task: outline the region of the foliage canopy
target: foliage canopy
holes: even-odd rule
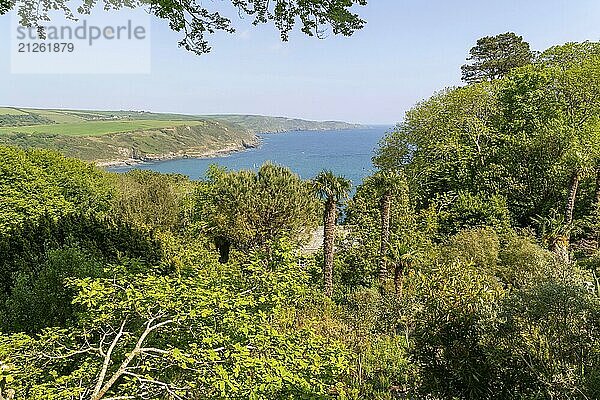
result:
[[[200,55],[211,51],[207,36],[220,32],[235,33],[232,21],[227,15],[251,16],[253,25],[272,23],[280,31],[282,41],[287,41],[291,32],[299,21],[303,33],[309,36],[324,37],[329,27],[335,35],[349,36],[364,27],[365,23],[353,10],[353,6],[365,6],[368,0],[332,0],[325,2],[318,0],[280,0],[273,2],[266,0],[231,0],[219,5],[213,4],[209,6],[203,2],[195,0],[172,1],[168,0],[102,0],[85,0],[77,8],[77,14],[90,14],[98,4],[108,10],[124,8],[147,7],[151,14],[168,22],[171,29],[184,35],[179,44],[183,48]],[[17,6],[21,24],[25,26],[42,27],[44,21],[49,21],[49,11],[62,11],[70,20],[76,18],[69,2],[62,0],[49,2],[41,0],[26,0],[18,3],[10,0],[1,0],[0,5],[0,15]]]

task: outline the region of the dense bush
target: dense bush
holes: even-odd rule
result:
[[[113,211],[116,217],[139,227],[167,231],[180,232],[191,222],[192,206],[194,185],[183,175],[166,175],[151,171],[139,170],[134,170],[127,173],[112,176],[116,190],[112,203]]]
[[[65,326],[72,316],[73,308],[71,302],[72,292],[65,288],[63,279],[71,277],[101,276],[107,263],[117,263],[126,259],[134,259],[149,265],[156,265],[162,260],[162,246],[158,239],[146,232],[137,230],[124,223],[111,222],[105,218],[90,217],[78,214],[73,214],[56,220],[48,216],[43,216],[16,229],[9,234],[0,235],[0,329],[6,332],[18,331],[37,332],[44,327],[53,326]]]
[[[79,213],[86,215],[107,213],[112,192],[105,173],[89,164],[76,160],[63,157],[54,152],[38,150],[27,151],[0,146],[0,197],[2,204],[0,211],[0,233],[2,233],[43,216],[55,218],[72,213]]]
[[[51,124],[55,122],[36,114],[29,113],[27,114],[0,114],[0,126],[24,126],[44,124]]]

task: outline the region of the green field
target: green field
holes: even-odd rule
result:
[[[98,136],[115,133],[121,133],[150,130],[154,130],[179,126],[192,126],[202,124],[202,121],[172,121],[150,120],[121,120],[117,121],[96,121],[69,123],[61,123],[42,125],[37,125],[14,127],[4,127],[0,128],[0,133],[12,133],[35,134],[78,136]]]
[[[80,117],[69,112],[65,112],[58,110],[49,110],[35,109],[27,110],[27,111],[35,114],[59,124],[66,123],[76,123],[86,121]]]
[[[0,107],[0,115],[26,115],[26,113],[14,108]]]
[[[62,133],[64,131],[56,132],[52,128],[48,129],[48,125],[63,124],[82,124],[104,122],[128,122],[135,121],[143,124],[125,128],[126,129],[157,129],[166,127],[164,122],[174,126],[170,121],[187,121],[188,126],[196,121],[205,119],[196,116],[166,113],[153,113],[142,111],[105,111],[83,110],[39,109],[30,108],[0,107],[0,128],[41,126],[44,133]],[[67,131],[80,131],[78,126],[66,127]],[[148,126],[147,121],[161,121],[153,126]],[[115,133],[122,132],[123,127],[117,124]],[[29,128],[18,132],[33,132]],[[17,132],[12,129],[10,132]]]

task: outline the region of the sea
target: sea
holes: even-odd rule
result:
[[[304,179],[311,179],[323,170],[330,170],[351,180],[355,186],[359,185],[365,177],[374,173],[374,168],[371,160],[379,142],[387,132],[391,131],[392,126],[375,126],[360,129],[323,131],[295,131],[273,134],[259,134],[261,143],[259,147],[214,158],[192,158],[150,162],[132,166],[108,168],[114,172],[125,172],[135,168],[152,170],[164,173],[176,173],[185,175],[195,180],[203,179],[208,168],[213,163],[233,171],[244,169],[257,170],[265,161],[288,167]]]

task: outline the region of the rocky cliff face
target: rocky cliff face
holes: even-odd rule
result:
[[[207,120],[193,125],[183,125],[170,128],[114,133],[98,136],[80,136],[9,133],[0,135],[0,143],[27,148],[43,148],[56,150],[67,156],[97,163],[102,166],[135,164],[140,162],[192,157],[212,157],[257,146],[260,142],[257,136],[245,129],[224,122]]]

